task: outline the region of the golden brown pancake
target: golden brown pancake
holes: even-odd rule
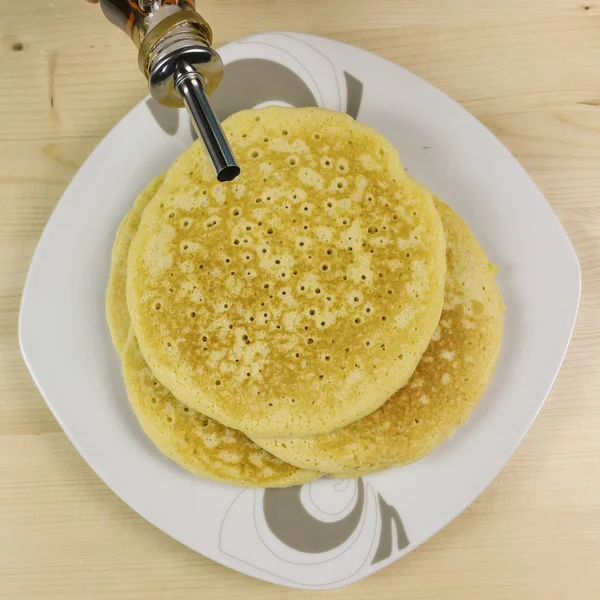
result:
[[[445,241],[441,222],[430,193],[412,182],[405,174],[394,148],[380,134],[342,114],[320,109],[286,109],[273,107],[234,114],[223,125],[243,170],[236,182],[217,183],[202,147],[198,142],[180,156],[145,212],[129,255],[127,289],[128,307],[139,346],[154,375],[186,405],[253,436],[303,436],[328,432],[371,413],[408,381],[429,342],[441,314],[445,269]]]

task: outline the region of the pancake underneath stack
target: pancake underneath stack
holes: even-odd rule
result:
[[[156,178],[140,196],[118,231],[107,298],[108,321],[117,351],[122,352],[124,377],[130,402],[145,432],[163,453],[194,474],[246,486],[287,486],[312,480],[320,473],[353,476],[418,459],[447,437],[470,414],[490,379],[501,342],[503,308],[488,260],[460,218],[404,173],[394,149],[379,134],[343,115],[324,110],[271,108],[237,113],[223,125],[242,166],[242,177],[231,184],[216,183],[202,149],[195,144],[178,159],[164,177]]]

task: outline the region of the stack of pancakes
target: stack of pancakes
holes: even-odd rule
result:
[[[217,183],[202,147],[196,142],[140,194],[117,232],[107,296],[108,321],[115,346],[121,357],[128,398],[143,429],[160,451],[186,469],[201,476],[243,486],[281,487],[306,482],[325,474],[346,477],[412,462],[427,454],[469,417],[491,378],[501,344],[504,308],[494,278],[495,270],[462,219],[404,171],[395,150],[383,136],[343,114],[319,109],[268,108],[233,114],[223,126],[242,168],[242,175],[232,183]]]

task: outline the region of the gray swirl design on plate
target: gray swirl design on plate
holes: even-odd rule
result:
[[[381,521],[381,525],[379,543],[371,564],[375,564],[382,561],[391,556],[393,550],[392,543],[393,534],[392,523],[395,527],[397,543],[397,550],[399,551],[405,548],[410,544],[404,527],[398,511],[384,500],[380,493],[378,493],[379,507],[379,513]]]
[[[249,58],[234,61],[226,65],[222,82],[211,97],[210,101],[219,119],[223,120],[232,114],[246,108],[251,108],[265,102],[281,102],[298,107],[319,106],[316,98],[304,80],[289,68],[279,63],[267,59]]]
[[[350,513],[338,521],[326,522],[317,519],[309,513],[303,505],[301,499],[302,486],[280,489],[266,489],[263,498],[263,509],[266,522],[273,534],[282,542],[291,548],[306,553],[320,553],[336,548],[349,539],[354,532],[361,519],[365,498],[364,483],[361,478],[357,480],[358,494],[356,502]]]
[[[302,485],[283,489],[266,489],[263,498],[263,509],[266,523],[273,534],[282,542],[291,548],[303,553],[321,553],[339,547],[352,536],[360,522],[365,502],[365,485],[362,478],[357,478],[357,501],[349,514],[339,520],[331,522],[321,521],[310,514],[301,502]],[[401,519],[396,509],[385,501],[378,492],[378,507],[381,524],[378,547],[370,564],[381,562],[392,555],[393,527],[396,531],[397,549],[401,550],[408,546],[409,541]]]
[[[346,113],[355,119],[357,119],[362,99],[363,91],[363,83],[345,70],[344,74],[346,82],[346,89],[347,93],[346,102]]]
[[[289,489],[246,490],[239,493],[228,508],[221,523],[219,546],[222,553],[239,563],[259,569],[288,582],[309,587],[343,583],[364,570],[373,569],[392,559],[409,546],[409,540],[397,509],[387,503],[366,479],[362,478],[339,480],[326,478]]]

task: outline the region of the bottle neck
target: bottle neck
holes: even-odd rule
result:
[[[182,11],[195,11],[195,0],[99,0],[102,10],[108,20],[128,34],[138,47],[149,31],[161,21],[173,14]]]

